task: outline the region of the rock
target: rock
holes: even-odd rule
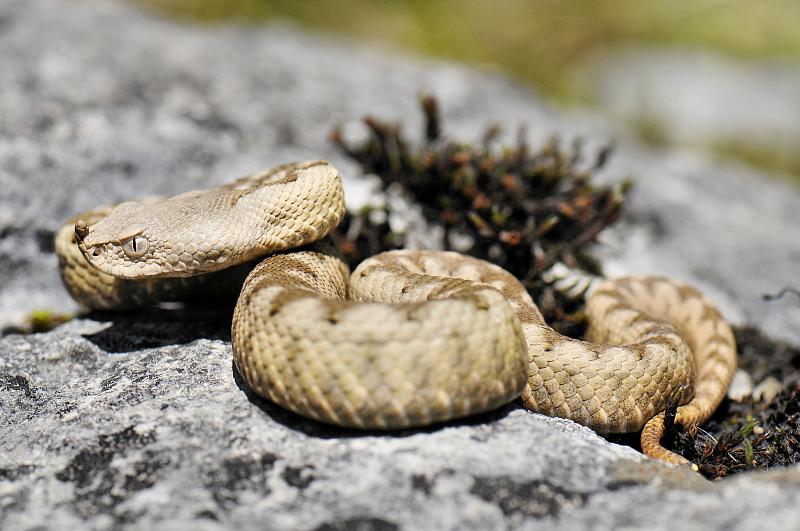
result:
[[[654,133],[674,142],[697,146],[728,146],[747,151],[764,153],[778,159],[796,160],[797,139],[800,135],[800,63],[788,60],[738,61],[707,51],[666,48],[627,48],[609,53],[592,67],[589,86],[598,104],[615,116],[633,124],[655,129]]]
[[[252,395],[232,367],[229,343],[205,336],[225,330],[225,318],[192,327],[178,340],[139,335],[159,321],[167,330],[176,323],[165,316],[115,318],[114,322],[76,321],[47,334],[3,339],[5,382],[2,401],[12,413],[3,429],[4,464],[2,477],[16,480],[2,492],[6,507],[19,508],[50,498],[60,519],[121,522],[132,517],[143,528],[160,521],[168,527],[191,521],[219,521],[247,528],[312,528],[345,520],[379,518],[388,523],[416,527],[426,524],[436,527],[496,527],[504,523],[504,512],[556,515],[562,506],[583,505],[586,495],[617,477],[649,466],[639,454],[629,448],[606,444],[589,430],[563,420],[548,419],[514,407],[439,429],[416,430],[397,434],[363,434],[330,428],[296,417]],[[53,514],[19,511],[4,521],[10,528],[33,527],[52,521]],[[543,465],[546,459],[561,463],[562,477],[552,476]],[[704,483],[685,470],[672,472],[688,484]],[[519,509],[529,489],[543,494]],[[473,508],[462,518],[456,509],[467,499]],[[7,427],[23,422],[26,429],[9,431]],[[402,507],[430,509],[415,515]],[[562,450],[569,445],[575,449],[567,457]],[[35,453],[26,441],[37,441]]]
[[[229,324],[224,312],[181,315],[159,314],[76,320],[46,334],[3,337],[0,401],[5,412],[0,427],[0,524],[7,529],[55,528],[350,529],[502,529],[523,526],[553,529],[616,528],[622,525],[660,529],[749,528],[758,519],[772,528],[789,527],[800,499],[800,475],[781,472],[748,476],[714,486],[686,468],[672,468],[646,459],[631,448],[608,443],[593,432],[568,421],[531,414],[517,405],[445,426],[389,434],[356,432],[324,426],[295,416],[251,394],[234,369],[225,330]],[[740,500],[731,508],[729,498]]]
[[[735,373],[727,394],[729,399],[740,402],[749,397],[753,396],[753,380],[749,373],[741,369],[737,369]]]
[[[656,463],[568,421],[531,414],[514,404],[494,413],[441,426],[398,433],[358,433],[326,427],[294,416],[252,395],[232,366],[229,339],[230,309],[192,308],[130,315],[93,314],[46,333],[0,337],[0,528],[238,529],[596,528],[710,529],[791,528],[797,525],[800,473],[797,468],[743,476],[711,485],[689,470]],[[593,146],[604,143],[615,132],[593,116],[556,114],[528,92],[506,81],[454,65],[379,54],[283,28],[188,27],[151,18],[124,4],[86,0],[7,0],[0,5],[0,245],[0,321],[13,324],[37,307],[63,312],[76,310],[58,280],[51,236],[66,217],[84,209],[145,194],[172,193],[219,183],[277,162],[326,157],[344,172],[351,206],[369,197],[369,186],[355,177],[355,168],[325,141],[330,128],[339,121],[354,135],[364,113],[402,120],[418,128],[417,95],[426,90],[439,97],[448,129],[474,140],[489,121],[528,125],[533,143],[556,133],[567,139],[582,135]],[[638,183],[626,223],[605,238],[604,254],[611,272],[641,271],[671,274],[700,285],[734,320],[761,325],[771,333],[797,340],[800,307],[787,300],[765,303],[759,297],[793,280],[800,251],[798,191],[749,170],[681,152],[650,152],[625,142],[602,179],[633,175]]]
[[[769,376],[755,386],[752,392],[752,395],[755,400],[771,401],[782,389],[782,385],[780,381],[773,376]]]

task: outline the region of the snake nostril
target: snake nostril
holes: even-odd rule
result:
[[[92,255],[96,257],[101,255],[100,254],[102,253],[102,249],[98,247],[95,247],[92,251]]]

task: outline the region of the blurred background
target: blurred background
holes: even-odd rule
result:
[[[450,139],[475,143],[491,124],[502,127],[493,147],[512,145],[519,136],[536,149],[547,149],[553,136],[565,150],[582,139],[582,153],[557,159],[592,164],[593,156],[611,141],[617,149],[593,175],[600,185],[616,185],[629,176],[634,183],[619,230],[604,235],[601,260],[609,275],[648,271],[697,281],[739,321],[761,324],[771,333],[800,339],[800,305],[788,297],[766,304],[761,297],[798,284],[800,179],[800,1],[632,0],[407,0],[292,1],[277,0],[72,0],[66,10],[64,0],[0,0],[0,271],[0,324],[24,322],[32,310],[75,311],[58,280],[51,236],[75,213],[147,194],[171,194],[205,188],[286,161],[325,157],[342,170],[350,209],[384,203],[378,170],[364,167],[331,140],[334,127],[348,143],[367,140],[376,123],[361,121],[365,115],[389,122],[411,140],[389,144],[417,147],[423,123],[418,96],[430,93],[440,101],[443,129]],[[392,234],[404,228],[389,215]]]
[[[497,71],[526,84],[562,108],[589,107],[626,126],[643,141],[656,145],[682,145],[736,159],[772,172],[776,175],[800,185],[800,24],[800,3],[796,0],[647,0],[599,0],[577,1],[545,0],[408,0],[297,1],[293,0],[130,0],[156,13],[198,24],[260,24],[278,21],[374,46],[465,62],[484,70]]]

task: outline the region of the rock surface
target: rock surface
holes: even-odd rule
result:
[[[734,146],[744,149],[757,150],[778,157],[795,157],[797,140],[800,136],[800,62],[785,60],[757,61],[736,61],[713,53],[684,49],[625,48],[609,53],[591,68],[588,76],[594,97],[601,106],[613,114],[630,122],[655,128],[655,133],[682,144],[700,146]]]
[[[495,413],[449,425],[395,434],[357,433],[322,426],[289,414],[252,395],[241,383],[231,361],[228,309],[195,309],[122,316],[96,313],[44,334],[0,337],[0,527],[11,529],[73,528],[164,529],[502,529],[506,528],[791,529],[800,517],[800,469],[741,476],[711,485],[691,472],[654,463],[571,422],[531,414],[513,405]],[[449,64],[425,62],[366,51],[278,27],[214,29],[182,26],[148,17],[124,5],[100,0],[5,0],[0,13],[0,322],[12,325],[34,309],[76,310],[58,281],[51,236],[65,218],[82,209],[146,194],[169,193],[215,184],[275,163],[307,158],[328,158],[344,172],[350,204],[364,201],[370,188],[353,177],[355,168],[327,143],[328,130],[338,121],[358,135],[357,120],[366,113],[403,120],[410,127],[418,126],[417,95],[424,90],[439,96],[449,129],[474,139],[489,121],[528,125],[533,143],[556,133],[568,138],[579,134],[596,146],[615,133],[592,117],[556,114],[527,92],[503,80]],[[800,252],[800,192],[745,169],[679,152],[653,153],[625,143],[603,178],[636,177],[638,184],[626,223],[607,237],[604,252],[610,271],[662,272],[695,282],[717,300],[731,319],[757,324],[776,336],[800,339],[800,306],[789,300],[766,303],[759,296],[795,281]]]

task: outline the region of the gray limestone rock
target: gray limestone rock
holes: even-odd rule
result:
[[[494,413],[426,429],[395,433],[360,433],[323,426],[290,414],[253,395],[242,383],[231,362],[229,308],[192,308],[127,315],[93,314],[43,334],[0,337],[0,526],[4,529],[534,529],[705,529],[796,528],[800,513],[800,469],[746,475],[712,485],[690,471],[656,463],[568,421],[531,414],[514,404]],[[592,145],[604,144],[615,132],[592,116],[556,114],[527,91],[498,78],[456,66],[377,53],[283,28],[189,27],[148,17],[123,4],[98,0],[4,0],[0,8],[0,323],[9,326],[37,308],[76,310],[58,279],[51,237],[65,218],[82,209],[146,194],[172,193],[214,184],[279,162],[327,157],[344,172],[350,205],[366,201],[371,188],[326,140],[332,125],[343,123],[348,134],[359,134],[358,119],[367,112],[418,127],[417,94],[428,91],[439,97],[449,129],[465,139],[475,138],[487,123],[527,124],[533,143],[554,134],[584,137]],[[772,334],[799,339],[800,307],[789,300],[765,303],[759,296],[795,281],[800,253],[800,192],[746,169],[682,152],[649,152],[625,141],[602,179],[633,175],[639,183],[625,223],[607,236],[602,249],[611,272],[639,271],[671,274],[698,284],[715,298],[733,320],[761,325]]]

